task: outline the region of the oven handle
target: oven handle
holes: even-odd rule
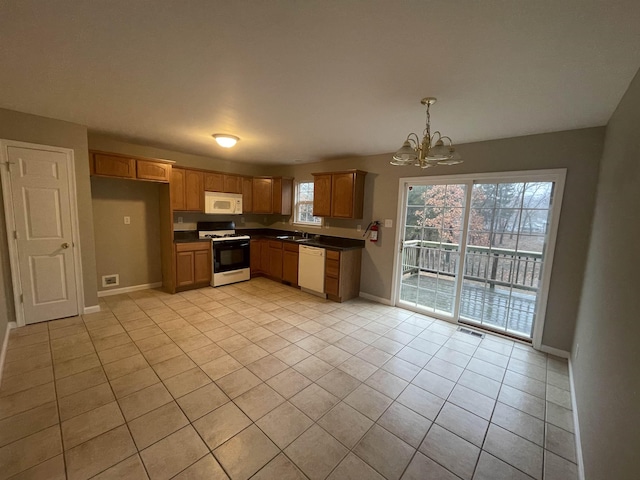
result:
[[[216,245],[214,242],[213,247],[214,248],[227,248],[225,247],[232,248],[236,248],[247,247],[251,244],[247,241],[240,241],[243,243],[233,243],[229,241],[225,242],[223,243],[225,244],[220,244]]]

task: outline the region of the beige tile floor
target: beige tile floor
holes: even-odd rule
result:
[[[418,314],[358,299],[342,304],[331,303],[263,278],[244,283],[171,295],[152,290],[103,298],[101,312],[12,330],[0,394],[0,478],[41,479],[199,479],[469,479],[577,479],[571,404],[566,361],[541,354],[522,344],[489,335],[482,340],[456,330],[453,325]]]

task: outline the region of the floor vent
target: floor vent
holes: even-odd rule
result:
[[[471,330],[466,328],[460,327],[458,327],[458,331],[477,337],[482,338],[484,338],[484,334],[482,334],[476,331]]]

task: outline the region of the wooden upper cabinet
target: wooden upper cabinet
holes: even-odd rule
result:
[[[293,178],[285,177],[273,177],[273,196],[272,211],[274,214],[287,215],[291,215],[292,211],[293,195]]]
[[[98,153],[93,153],[93,172],[97,175],[112,176],[126,178],[136,178],[136,161],[134,158]]]
[[[224,188],[224,175],[220,173],[204,173],[204,190],[214,192],[222,192]]]
[[[242,177],[235,175],[211,172],[204,173],[204,190],[213,192],[236,193],[242,193]]]
[[[254,177],[252,182],[253,192],[253,213],[272,213],[272,201],[273,191],[272,193],[273,179],[270,177]]]
[[[203,172],[190,170],[186,170],[185,179],[185,210],[190,211],[204,211],[204,176]]]
[[[314,174],[314,207],[313,212],[314,216],[341,218],[359,219],[363,217],[364,187],[364,183],[366,172],[355,170],[349,171]]]
[[[171,165],[167,163],[163,163],[144,160],[136,160],[136,177],[139,179],[149,180],[161,182],[170,182]]]
[[[314,189],[313,212],[313,216],[324,217],[331,217],[331,198],[332,176],[331,174],[314,174]]]
[[[203,172],[177,168],[173,168],[171,174],[170,190],[172,209],[176,211],[196,211],[200,212],[204,210],[204,176]]]
[[[222,190],[226,193],[236,193],[240,194],[243,192],[242,187],[242,177],[235,175],[231,175],[223,174],[223,183],[224,189]]]
[[[242,184],[243,206],[243,213],[253,213],[253,181],[251,177],[242,177]]]
[[[186,180],[185,179],[186,173],[185,169],[173,168],[171,172],[170,181],[170,192],[171,206],[172,210],[181,211],[186,210],[185,195]]]
[[[90,151],[90,174],[93,175],[144,180],[167,183],[170,181],[171,166],[173,162],[165,160],[160,160],[137,158],[119,154],[102,152]]]

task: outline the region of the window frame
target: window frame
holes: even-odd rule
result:
[[[300,220],[299,216],[300,212],[300,208],[299,208],[302,204],[306,205],[310,204],[313,205],[313,199],[309,200],[300,200],[299,198],[300,188],[301,184],[309,184],[313,185],[313,180],[309,181],[301,180],[295,181],[294,190],[294,200],[293,223],[295,225],[303,226],[313,228],[322,228],[324,223],[324,217],[313,217],[315,218],[319,218],[320,222],[308,222]]]

